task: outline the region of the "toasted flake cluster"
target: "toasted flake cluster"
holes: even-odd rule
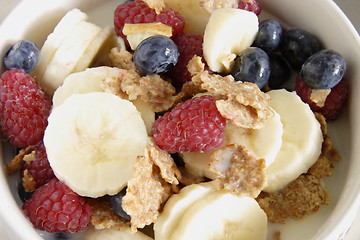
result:
[[[259,204],[266,213],[268,217],[269,221],[276,223],[285,223],[289,219],[300,219],[309,214],[317,211],[322,204],[328,204],[329,202],[327,192],[321,183],[320,179],[310,175],[301,175],[301,176],[286,186],[285,188],[278,192],[274,193],[262,193],[263,195],[258,199]]]
[[[228,146],[222,147],[213,152],[211,157],[210,168],[213,172],[221,176],[215,180],[214,180],[219,189],[224,189],[232,192],[239,196],[246,196],[256,198],[260,193],[266,184],[266,176],[265,171],[266,165],[264,159],[255,159],[252,155],[244,146],[229,145]],[[229,166],[225,172],[221,172],[219,165],[228,163],[221,163],[221,161],[228,161],[229,156],[231,156]]]
[[[95,198],[89,198],[88,197],[87,202],[90,206],[92,211],[91,221],[92,227],[93,225],[95,229],[100,229],[113,228],[122,229],[130,226],[129,222],[119,216],[114,210],[111,206],[110,202],[109,197],[105,196],[107,197]]]
[[[181,173],[176,167],[170,155],[166,152],[159,149],[150,141],[145,150],[144,155],[138,157],[135,165],[134,166],[134,175],[128,183],[127,192],[122,201],[122,206],[124,210],[131,218],[131,227],[133,231],[155,222],[159,215],[162,206],[169,197],[173,194],[175,189],[172,185],[172,183],[178,183],[178,178],[181,178]]]
[[[217,97],[219,99],[216,104],[218,109],[222,116],[234,123],[238,127],[258,129],[264,126],[267,120],[273,117],[275,113],[273,109],[269,105],[270,97],[259,89],[256,84],[248,82],[235,81],[231,74],[224,77],[216,74],[211,74],[207,71],[199,71],[203,65],[200,65],[200,60],[195,60],[189,63],[189,71],[196,74],[192,78],[193,82]],[[191,66],[198,63],[198,67]]]

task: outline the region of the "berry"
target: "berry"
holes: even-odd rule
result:
[[[262,12],[262,8],[260,4],[255,0],[239,0],[238,7],[239,9],[243,9],[248,11],[253,12],[257,15],[258,15]]]
[[[180,87],[186,82],[191,81],[191,75],[187,69],[187,65],[194,55],[198,56],[203,57],[202,45],[203,41],[203,36],[195,34],[184,33],[177,36],[173,39],[178,48],[179,54],[178,62],[174,68],[169,71],[169,75],[173,81],[173,84],[178,87]]]
[[[288,62],[295,70],[299,70],[306,59],[315,53],[321,50],[321,44],[319,40],[312,34],[307,32],[300,29],[292,29],[284,33],[280,44],[280,49],[283,56]]]
[[[326,119],[331,120],[336,119],[340,114],[346,105],[346,101],[348,96],[348,87],[347,83],[343,80],[339,82],[336,86],[332,88],[330,93],[327,97],[324,106],[322,107],[317,106],[310,98],[312,90],[310,87],[305,84],[300,75],[296,78],[295,87],[296,93],[301,97],[302,101],[308,103],[312,111],[320,113],[326,117]]]
[[[122,198],[125,196],[126,192],[126,188],[125,188],[117,194],[110,197],[110,203],[115,212],[121,217],[126,220],[130,221],[131,219],[129,215],[123,210],[122,205]]]
[[[41,141],[43,137],[44,131],[47,125],[47,118],[50,112],[51,107],[51,103],[50,101],[41,90],[33,78],[21,70],[8,70],[2,74],[0,81],[0,123],[4,134],[9,140],[12,145],[18,148],[23,148],[30,145],[34,145]]]
[[[54,174],[47,157],[45,147],[42,141],[36,145],[33,149],[34,153],[35,151],[34,159],[32,159],[29,162],[25,161],[25,163],[23,167],[24,169],[28,170],[29,174],[33,177],[36,183],[36,188],[37,188],[45,184],[51,180],[54,176]]]
[[[282,87],[284,83],[288,81],[290,77],[291,71],[286,61],[279,55],[274,54],[270,54],[269,56],[270,66],[271,70],[270,75],[268,82],[268,86],[272,89],[279,89]]]
[[[27,200],[31,198],[32,194],[33,193],[29,192],[25,191],[25,190],[21,181],[19,181],[19,183],[17,185],[17,192],[20,199],[23,204],[26,200]]]
[[[232,69],[231,74],[235,79],[237,81],[242,81],[251,82],[257,84],[260,89],[264,87],[268,80],[270,76],[270,64],[268,55],[261,49],[256,47],[249,47],[240,53],[236,58]]]
[[[313,89],[328,89],[332,88],[340,82],[343,77],[346,70],[346,63],[343,57],[338,53],[332,50],[321,50],[310,57],[305,61],[303,65],[300,73],[303,80],[307,85]]]
[[[147,23],[160,22],[171,27],[173,32],[173,37],[183,32],[185,24],[184,18],[178,13],[171,9],[167,9],[160,13],[156,14],[155,10],[150,8],[145,2],[140,0],[136,0],[119,5],[115,10],[114,15],[114,26],[116,34],[126,39],[125,35],[122,32],[125,23]]]
[[[38,62],[39,58],[39,50],[36,45],[32,42],[27,40],[23,40],[16,42],[9,50],[6,54],[3,60],[4,64],[7,69],[20,69],[26,72],[27,73],[29,73],[34,69]]]
[[[22,208],[27,216],[34,226],[35,228],[49,232],[77,232],[84,231],[90,225],[91,209],[89,205],[85,202],[85,198],[78,195],[62,182],[55,178],[54,178],[46,184],[40,187],[33,193],[31,198],[25,202]]]
[[[145,39],[138,45],[134,53],[134,62],[137,68],[141,74],[145,75],[157,73],[163,73],[168,71],[176,65],[179,55],[179,53],[176,45],[170,38],[163,36],[154,36]]]
[[[269,19],[264,21],[260,23],[258,32],[256,37],[254,41],[255,46],[256,46],[262,49],[267,52],[271,52],[276,49],[279,45],[282,34],[282,27],[280,23],[278,21]]]
[[[166,113],[155,121],[153,131],[153,136],[156,143],[160,148],[169,152],[169,153],[182,152],[191,152],[208,151],[221,145],[224,140],[224,129],[227,121],[221,115],[217,109],[215,104],[216,100],[213,96],[205,95],[204,96],[192,98],[178,105],[170,111]]]

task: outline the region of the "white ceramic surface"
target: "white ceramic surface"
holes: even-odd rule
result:
[[[328,207],[323,207],[319,213],[305,220],[308,222],[288,226],[282,239],[308,239],[307,234],[317,233],[314,239],[341,239],[343,233],[351,224],[356,215],[360,199],[359,193],[360,189],[360,180],[357,172],[360,167],[360,162],[355,160],[360,152],[356,147],[360,142],[359,129],[355,123],[359,122],[360,112],[355,108],[360,102],[360,97],[356,92],[360,91],[359,83],[354,80],[360,79],[360,43],[359,36],[344,15],[331,1],[323,0],[304,0],[300,1],[294,0],[264,0],[262,5],[281,19],[285,21],[291,26],[301,27],[311,32],[316,33],[327,46],[338,51],[347,59],[349,70],[346,77],[353,79],[352,86],[352,93],[349,118],[345,116],[336,123],[332,125],[331,134],[344,159],[337,167],[335,175],[326,182],[332,189],[332,204]],[[54,19],[59,18],[67,9],[81,2],[87,2],[81,6],[87,9],[96,6],[96,1],[92,0],[83,1],[77,0],[23,0],[21,8],[16,9],[16,13],[11,13],[9,18],[3,22],[3,27],[0,31],[0,58],[5,50],[13,41],[29,36],[40,45],[43,40],[46,32],[49,32],[56,23]],[[1,203],[0,208],[0,239],[41,239],[23,217],[22,213],[15,203],[7,185],[7,181],[0,172]],[[347,9],[347,13],[351,18],[355,26],[360,27],[360,19],[358,15],[360,4],[360,0],[337,0],[340,6]],[[0,21],[8,14],[7,9],[12,9],[20,0],[0,0]],[[360,239],[360,214],[345,240]],[[107,18],[103,18],[98,23],[102,25],[111,22],[111,14],[107,14]],[[103,13],[94,11],[91,15],[93,19],[99,20],[98,16]],[[14,16],[20,13],[27,21],[22,21]],[[39,19],[43,20],[48,25],[39,27]],[[290,6],[294,1],[300,6],[294,8]],[[324,218],[328,218],[325,223],[319,222]],[[306,18],[298,17],[306,14]],[[24,27],[28,31],[21,31]],[[292,233],[292,237],[285,236]]]

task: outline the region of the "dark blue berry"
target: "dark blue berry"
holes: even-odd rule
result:
[[[277,48],[279,46],[282,34],[282,27],[281,25],[278,21],[270,19],[264,21],[260,23],[258,32],[254,42],[255,46],[256,46],[262,49],[267,52],[271,52]]]
[[[307,32],[300,29],[291,29],[284,34],[281,41],[280,46],[281,51],[283,56],[295,70],[299,70],[306,59],[315,53],[321,50],[321,44],[319,40],[312,34]]]
[[[18,195],[20,199],[23,203],[27,200],[31,198],[32,194],[31,192],[26,192],[22,184],[22,182],[18,182],[17,187],[17,189]]]
[[[126,192],[126,188],[125,188],[117,194],[110,197],[110,202],[111,206],[117,214],[121,217],[126,220],[130,220],[131,219],[129,215],[123,210],[122,205],[122,198],[125,196]]]
[[[176,45],[170,38],[163,36],[154,36],[146,39],[141,42],[136,49],[134,53],[134,62],[137,68],[142,75],[149,75],[157,73],[161,73],[166,72],[176,65],[179,55],[178,49]]]
[[[27,73],[29,73],[34,69],[38,62],[39,58],[39,50],[36,45],[32,42],[27,40],[22,40],[17,42],[16,42],[9,50],[6,54],[3,60],[4,64],[7,69],[21,69]]]
[[[337,85],[343,77],[345,73],[346,69],[346,63],[343,57],[338,53],[332,50],[326,50],[322,50],[316,53],[307,59],[303,65],[300,73],[303,80],[310,88],[315,89],[330,89]]]
[[[268,81],[270,74],[270,67],[269,58],[267,54],[262,49],[255,47],[249,47],[242,52],[236,57],[234,65],[232,69],[231,75],[233,76],[236,81],[251,82],[257,84],[260,89],[263,88]]]
[[[270,75],[268,82],[268,86],[272,89],[278,89],[282,88],[283,84],[287,82],[290,78],[291,70],[287,63],[280,55],[274,54],[270,54],[269,56],[271,72]]]

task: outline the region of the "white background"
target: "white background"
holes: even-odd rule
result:
[[[358,31],[360,33],[360,0],[335,0],[335,1],[345,13]],[[8,13],[17,3],[22,0],[0,0],[0,24]],[[353,225],[347,235],[345,240],[356,240],[360,239],[360,213],[359,213]],[[0,240],[9,240],[3,235],[5,235],[1,227],[4,224],[1,224],[1,218],[0,221]]]

